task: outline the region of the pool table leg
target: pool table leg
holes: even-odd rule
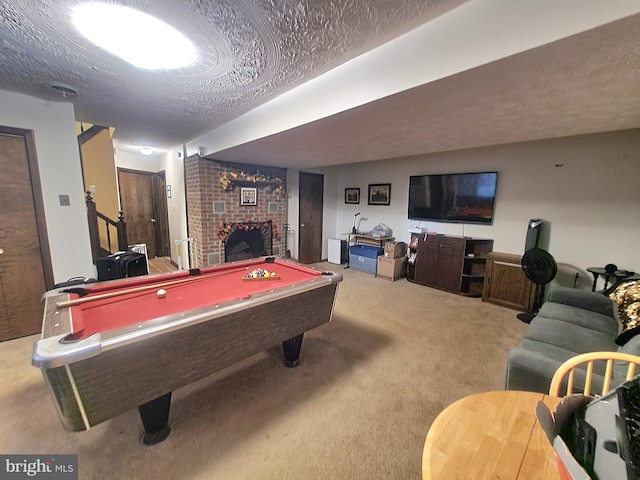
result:
[[[139,412],[145,431],[142,440],[144,444],[149,446],[157,444],[165,440],[169,435],[171,430],[168,422],[171,398],[171,391],[169,393],[148,402],[138,407]]]
[[[297,336],[285,341],[282,343],[284,352],[284,362],[286,367],[291,368],[296,367],[300,365],[300,359],[299,359],[303,337],[303,333]]]

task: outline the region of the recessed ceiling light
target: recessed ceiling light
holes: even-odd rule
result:
[[[147,156],[152,155],[153,151],[154,150],[150,147],[141,147],[139,150],[139,152],[143,155]]]
[[[127,62],[142,69],[153,70],[184,67],[194,62],[197,56],[195,48],[189,40],[177,30],[157,18],[137,10],[119,5],[100,3],[88,3],[75,8],[73,12],[73,22],[82,35],[98,46],[116,55]]]

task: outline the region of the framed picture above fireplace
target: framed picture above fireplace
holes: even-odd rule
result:
[[[257,188],[249,187],[241,187],[240,196],[240,206],[257,206]]]

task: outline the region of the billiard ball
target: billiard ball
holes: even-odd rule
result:
[[[158,298],[164,298],[166,295],[166,290],[162,289],[159,289],[156,293]]]

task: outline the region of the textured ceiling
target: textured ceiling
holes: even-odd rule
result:
[[[265,165],[277,164],[287,166],[304,165],[308,167],[396,158],[427,153],[626,129],[640,128],[640,14],[577,35],[393,95],[299,127],[214,154],[215,159],[239,162],[250,157]]]
[[[74,103],[77,121],[115,127],[115,139],[122,145],[150,145],[167,148],[189,140],[238,116],[297,85],[403,33],[460,4],[466,0],[294,0],[222,0],[210,1],[188,0],[157,0],[111,1],[149,12],[183,32],[199,48],[199,59],[196,65],[174,71],[150,72],[134,68],[94,46],[80,35],[70,23],[72,9],[80,0],[3,1],[0,10],[0,89],[60,100],[60,95],[49,87],[52,82],[77,89],[78,95],[67,97]]]
[[[52,83],[71,86],[79,92],[65,99],[74,103],[77,121],[114,127],[116,146],[124,150],[144,144],[166,149],[187,142],[396,37],[455,9],[469,0],[157,0],[111,1],[152,13],[185,33],[199,49],[199,61],[193,66],[174,71],[148,72],[131,67],[89,43],[70,25],[71,11],[81,0],[0,0],[0,89],[58,100],[61,95],[48,86]],[[462,148],[640,127],[640,15],[635,15],[524,52],[422,85],[305,125],[209,155],[224,160],[300,168],[389,158]]]

